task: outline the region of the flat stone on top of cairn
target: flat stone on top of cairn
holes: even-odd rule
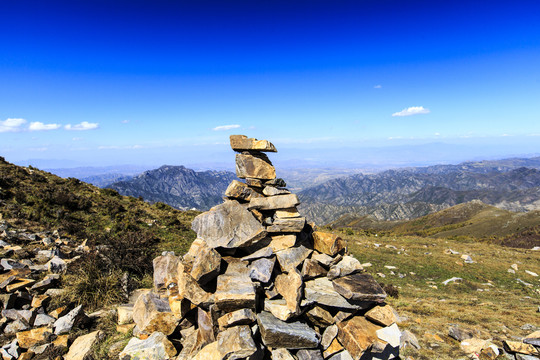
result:
[[[400,347],[385,341],[382,329],[397,328],[394,317],[382,315],[393,311],[384,301],[386,294],[371,275],[365,273],[359,262],[348,254],[346,242],[336,235],[315,230],[298,211],[299,198],[285,189],[286,183],[276,176],[275,168],[263,152],[276,152],[275,146],[267,140],[258,140],[241,135],[231,135],[230,140],[232,149],[236,152],[237,177],[246,181],[233,180],[226,191],[224,203],[196,217],[192,223],[192,229],[198,234],[187,255],[178,258],[178,271],[174,274],[175,259],[167,258],[154,260],[156,292],[169,297],[171,312],[177,319],[162,320],[167,307],[157,308],[162,301],[158,296],[147,295],[147,306],[133,316],[141,330],[168,334],[171,341],[180,345],[182,349],[177,359],[246,359],[250,360],[299,359],[356,359],[365,358],[390,359],[398,356]],[[170,333],[177,322],[177,331]]]

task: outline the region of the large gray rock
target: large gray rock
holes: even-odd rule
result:
[[[320,351],[321,350],[311,350],[303,349],[298,351],[296,355],[298,359],[299,360],[323,360],[323,357]]]
[[[345,298],[335,291],[331,281],[323,277],[305,282],[305,287],[304,291],[305,295],[305,300],[309,303],[316,303],[322,305],[336,308],[351,309],[369,308],[372,303],[360,304],[348,302]]]
[[[382,288],[370,274],[364,273],[358,273],[356,274],[349,275],[335,279],[332,282],[335,290],[347,299],[355,301],[368,301],[383,302],[387,295]]]
[[[145,340],[140,340],[134,337],[128,343],[119,356],[120,360],[127,356],[130,359],[136,360],[137,359],[156,360],[169,359],[173,358],[177,352],[173,345],[162,332],[154,332]]]
[[[197,233],[198,237],[206,242],[210,248],[215,248],[221,247],[226,248],[246,247],[253,244],[264,238],[267,233],[260,222],[243,206],[236,201],[225,201],[224,203],[213,208],[209,211],[199,215],[192,221],[192,229]]]
[[[268,312],[262,312],[257,315],[257,319],[263,343],[268,347],[275,348],[300,349],[317,347],[319,343],[319,337],[317,333],[306,324],[298,322],[287,323],[278,319]]]
[[[241,309],[226,314],[220,317],[217,321],[220,329],[224,329],[232,326],[243,325],[248,325],[256,321],[255,312],[250,309]]]
[[[220,269],[221,261],[221,257],[219,253],[214,249],[207,246],[202,246],[193,264],[191,272],[191,276],[200,284],[205,284],[217,277],[219,273]]]

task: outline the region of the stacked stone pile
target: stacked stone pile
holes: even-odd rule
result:
[[[181,257],[165,254],[154,260],[154,291],[141,295],[131,309],[136,326],[134,332],[135,336],[121,353],[120,358],[134,358],[219,359],[333,359],[390,359],[398,356],[401,334],[396,324],[396,315],[392,308],[384,303],[386,294],[372,276],[364,272],[359,261],[348,255],[346,243],[335,235],[314,230],[297,211],[298,197],[285,189],[285,181],[276,177],[276,172],[265,152],[277,152],[271,142],[235,135],[230,138],[232,149],[236,151],[236,173],[244,182],[234,180],[227,189],[225,202],[196,217],[191,225],[197,236],[188,253]]]

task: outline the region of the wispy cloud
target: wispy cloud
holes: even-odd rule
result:
[[[226,125],[218,126],[212,129],[214,131],[226,131],[228,130],[240,128],[241,126],[237,124],[232,124],[234,125]]]
[[[25,119],[17,118],[9,118],[3,121],[0,121],[0,133],[9,132],[15,132],[22,131],[22,125],[23,125],[27,122]]]
[[[69,124],[64,127],[66,130],[71,131],[82,131],[98,129],[100,124],[96,123],[91,123],[84,121],[79,124],[73,125]]]
[[[31,122],[28,129],[30,131],[42,131],[55,130],[60,128],[62,126],[59,124],[45,124],[41,122]]]
[[[382,85],[378,84],[379,85],[375,85],[374,88],[375,89],[381,89],[382,87]]]
[[[136,144],[137,145],[130,145],[122,146],[112,145],[108,146],[106,145],[102,146],[98,146],[98,150],[126,150],[141,149],[145,148],[144,146]]]
[[[430,110],[421,106],[414,106],[401,110],[403,111],[396,112],[392,114],[393,117],[398,116],[408,116],[420,114],[426,114],[430,113]]]
[[[122,124],[126,124],[130,122],[129,120],[122,120],[121,122]]]

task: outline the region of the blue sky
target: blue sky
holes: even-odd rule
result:
[[[374,153],[362,149],[411,147],[410,160],[438,162],[540,153],[540,4],[534,1],[299,1],[46,1],[21,1],[0,2],[0,155],[13,162],[24,162],[28,159],[60,160],[54,164],[76,165],[159,164],[217,164],[231,160],[226,144],[232,132],[274,141],[283,159],[330,163],[334,160],[350,160],[361,165],[360,156]],[[434,158],[430,156],[435,143],[448,150]]]

